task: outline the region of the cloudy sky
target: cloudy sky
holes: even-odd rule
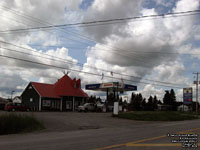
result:
[[[11,96],[11,91],[15,91],[14,95],[20,95],[23,90],[30,81],[53,83],[63,76],[63,71],[70,71],[70,77],[82,78],[82,85],[100,82],[119,81],[122,77],[125,83],[133,84],[138,86],[138,92],[140,92],[146,97],[152,95],[156,95],[162,99],[165,90],[175,89],[178,99],[181,100],[183,87],[194,87],[193,83],[194,77],[193,72],[200,72],[200,14],[173,15],[169,16],[144,18],[122,21],[97,24],[70,26],[63,26],[58,28],[37,28],[46,26],[69,24],[102,20],[165,14],[198,10],[200,5],[200,0],[114,0],[110,1],[104,0],[47,0],[43,1],[39,0],[1,0],[0,3],[0,70],[0,96],[6,98]],[[40,63],[38,64],[17,60],[17,59],[30,61]],[[58,67],[45,66],[40,64],[46,64]],[[104,75],[103,81],[101,79],[102,72]],[[86,72],[97,74],[95,75],[87,74]],[[113,78],[109,75],[112,70]],[[30,30],[21,30],[19,29],[28,29]],[[29,29],[36,27],[37,29]],[[95,93],[102,95],[102,93]]]

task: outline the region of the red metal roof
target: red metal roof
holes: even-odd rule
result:
[[[35,89],[40,95],[42,97],[49,97],[56,98],[60,98],[57,94],[54,89],[54,85],[52,84],[39,83],[35,82],[31,82],[32,85]]]
[[[59,98],[63,96],[69,96],[84,97],[88,97],[88,96],[81,88],[81,83],[80,79],[76,81],[76,79],[72,79],[66,75],[65,75],[54,84],[47,84],[43,83],[31,82],[31,83],[34,87],[39,93],[41,96],[42,97],[48,97]]]
[[[66,75],[65,75],[54,84],[55,86],[56,93],[60,96],[71,96],[84,97],[88,97],[88,96],[81,88],[80,79],[76,81],[75,77],[73,80]]]

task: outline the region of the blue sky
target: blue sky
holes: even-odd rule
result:
[[[155,86],[154,83],[160,84],[157,82],[151,82],[144,79],[174,83],[183,87],[188,86],[195,86],[192,84],[193,78],[193,73],[199,70],[199,61],[200,57],[194,57],[194,55],[186,55],[180,53],[193,53],[197,54],[200,50],[200,30],[199,15],[168,18],[163,19],[150,19],[127,22],[85,27],[65,27],[58,30],[54,29],[34,31],[30,31],[23,33],[0,34],[0,39],[4,41],[31,48],[49,55],[54,55],[51,57],[66,59],[75,63],[72,65],[24,55],[2,50],[1,52],[8,55],[64,67],[71,69],[75,69],[80,71],[79,73],[71,71],[69,75],[72,77],[81,78],[83,85],[90,83],[102,82],[101,77],[88,75],[80,72],[83,71],[101,75],[103,72],[105,76],[110,76],[110,71],[128,75],[141,77],[141,80],[131,77],[121,75],[114,73],[114,77],[127,79],[127,83],[137,85],[140,92],[145,96],[156,95],[162,99],[165,90],[174,87]],[[38,0],[22,2],[23,1],[7,1],[5,0],[0,2],[0,13],[5,16],[0,19],[2,23],[0,27],[0,31],[15,29],[44,26],[44,24],[40,24],[29,17],[27,15],[55,25],[90,21],[132,17],[136,16],[158,14],[195,10],[199,8],[199,0],[142,0],[144,1],[136,0],[135,1],[129,0],[125,1],[121,0],[106,1],[98,0],[71,0],[67,2],[63,0],[43,2]],[[14,89],[18,91],[14,94],[19,95],[30,80],[41,82],[52,83],[57,79],[63,75],[62,70],[51,68],[45,68],[28,64],[2,59],[1,68],[5,71],[1,71],[0,80],[6,76],[10,76],[0,87],[0,96],[9,96],[10,91]],[[4,6],[16,11],[15,14],[1,7]],[[181,89],[176,89],[177,96],[181,97],[182,92]],[[87,65],[102,69],[87,68]],[[111,80],[105,77],[104,82],[108,82]],[[84,67],[80,67],[78,63],[84,64]],[[137,81],[135,83],[128,82],[131,80]],[[148,82],[148,84],[142,84],[139,82]],[[14,82],[16,77],[19,82]],[[26,51],[18,48],[17,50]],[[17,47],[11,47],[13,50]],[[23,24],[29,24],[30,26]],[[102,71],[101,69],[108,71]]]

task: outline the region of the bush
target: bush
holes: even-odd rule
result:
[[[7,134],[21,133],[30,132],[35,130],[39,130],[44,129],[44,127],[42,123],[35,118],[36,117],[20,114],[5,114],[0,116],[0,135]]]
[[[198,119],[198,116],[197,116],[193,114],[189,114],[177,112],[169,111],[171,112],[165,111],[138,111],[134,112],[122,113],[119,114],[119,118],[122,118],[134,120],[149,121],[176,121],[187,120]]]

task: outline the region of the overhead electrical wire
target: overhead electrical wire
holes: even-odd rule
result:
[[[141,77],[137,77],[140,78],[141,80]],[[154,82],[156,82],[155,80]]]
[[[28,19],[32,19],[31,20],[41,24],[47,25],[50,23],[45,22],[42,20],[28,15],[24,15],[22,12],[16,11],[7,7],[3,6],[0,6],[0,7],[4,7],[3,8],[16,14]],[[165,16],[166,17],[167,15],[178,14],[187,14],[192,12],[195,13],[193,12],[199,13],[199,10],[196,10],[192,11],[182,12],[170,13],[166,14],[154,15],[153,16],[163,16],[161,17]],[[78,33],[73,33],[75,32],[70,31],[71,33],[79,35],[82,39],[85,39],[95,42],[97,41],[94,41],[94,40],[82,35]],[[139,51],[130,51],[130,53],[142,53]],[[140,59],[142,57],[144,58],[146,56],[139,56],[141,57],[139,58],[136,58],[138,60],[143,63],[141,60],[142,59]],[[124,56],[124,54],[122,54],[118,51],[115,52],[123,56]],[[165,52],[164,53],[160,52],[153,52],[156,53],[160,53],[164,54]],[[143,17],[147,17],[148,19],[148,16],[142,16],[139,18]],[[143,52],[148,54],[152,52]],[[127,52],[129,51],[124,51],[123,49],[123,52]],[[151,66],[156,64],[150,64]],[[129,55],[127,55],[125,56],[129,57]],[[71,40],[75,40],[73,39],[68,39]],[[67,30],[63,30],[61,31],[65,31]],[[152,18],[152,15],[150,15],[151,16]],[[113,20],[115,20],[114,18]],[[51,26],[53,26],[52,24]],[[112,49],[111,51],[113,51]],[[79,42],[80,44],[80,41]],[[146,63],[145,64],[146,66]]]
[[[10,11],[17,15],[22,16],[24,18],[26,18],[31,19],[31,20],[41,24],[47,25],[48,23],[43,21],[40,19],[38,19],[34,17],[27,15],[25,15],[20,12],[20,15],[19,12],[16,11],[8,8],[6,6],[6,10]],[[149,63],[148,64],[143,62],[140,58],[135,58],[135,60],[137,60],[141,61],[141,63],[143,64],[142,68],[143,66],[147,67],[151,67]],[[123,55],[125,54],[118,52],[120,51],[114,51],[112,52],[120,55],[124,57],[129,57],[129,59],[133,59],[128,55]],[[68,39],[69,39],[69,40],[77,42],[83,44],[81,43],[85,44],[86,43],[82,42],[69,38],[65,38]],[[89,38],[84,38],[84,36],[80,34],[72,32],[74,33],[75,34],[79,34],[77,35],[81,36],[81,38],[87,39]],[[65,30],[61,29],[62,31],[66,32]],[[90,39],[90,41],[92,41],[97,42],[95,41]],[[59,30],[59,29],[60,28],[56,29]],[[141,64],[136,64],[139,65]],[[73,31],[69,31],[71,32]]]
[[[28,18],[33,18],[34,19],[34,22],[36,20],[38,22],[37,20],[39,20],[39,19],[30,16],[28,16]],[[27,18],[26,16],[23,15],[23,17]],[[39,21],[40,24],[42,20]],[[16,11],[14,11],[15,13]],[[138,60],[138,58],[136,58]],[[148,65],[150,64],[148,63]],[[145,63],[146,66],[146,63]],[[8,9],[8,8],[7,8]],[[13,10],[12,11],[13,11]],[[16,14],[16,13],[15,14]],[[17,14],[18,15],[18,14]]]
[[[20,48],[31,51],[37,53],[48,56],[49,57],[45,57],[37,55],[32,54],[19,51],[7,48],[2,48],[4,49],[16,52],[25,54],[29,55],[33,55],[38,57],[42,57],[43,58],[52,60],[61,62],[68,63],[76,65],[77,64],[82,66],[83,68],[83,66],[87,68],[91,68],[100,70],[104,72],[111,72],[109,71],[104,69],[91,66],[82,64],[83,63],[76,63],[72,61],[70,61],[66,59],[59,57],[54,56],[49,54],[45,54],[42,52],[36,51],[32,49],[27,48],[20,46],[10,43],[4,41],[0,41],[0,43],[2,43],[14,46]],[[177,84],[166,82],[159,81],[155,80],[147,79],[142,79],[142,77],[138,77],[130,75],[120,73],[116,72],[112,72],[115,74],[128,77],[140,79],[148,81],[162,83],[162,84],[166,84],[177,85]],[[55,59],[56,58],[58,59]]]
[[[142,51],[137,51],[123,50],[123,52],[134,53],[141,53],[141,54],[145,53],[149,54],[153,53],[151,54],[155,54],[158,53],[156,54],[171,55],[200,55],[200,53],[188,53],[182,52],[184,53],[172,52],[167,52],[151,51],[146,51],[148,52]],[[52,48],[64,47],[61,45],[43,45],[29,44],[31,47],[44,47],[49,48],[54,47]],[[79,46],[67,46],[67,48],[75,50],[83,50],[83,48]],[[108,51],[105,49],[94,48],[91,50],[96,51]],[[113,51],[115,50],[110,50]]]
[[[14,14],[24,18],[35,22],[40,24],[48,26],[49,24],[51,25],[53,25],[45,21],[38,18],[36,18],[32,16],[22,13],[24,12],[14,10],[8,7],[4,6],[1,6],[0,4],[0,9],[2,9],[11,12],[9,13],[14,13]],[[62,29],[57,29],[63,31],[68,34],[69,33],[71,33],[78,34],[74,32],[70,30],[71,31],[67,31]],[[65,39],[68,39],[73,41],[73,39],[67,38],[65,36]],[[45,30],[47,31],[50,29]],[[86,44],[85,42],[84,44]]]
[[[17,15],[18,15],[31,20],[41,24],[48,25],[49,25],[49,23],[42,20],[38,18],[33,17],[26,14],[26,15],[19,11],[14,10],[4,6],[0,6],[0,8],[3,8],[7,10],[8,11],[10,11]],[[148,53],[146,54],[152,53],[167,54],[175,54],[190,55],[195,55],[197,54],[185,53],[178,53],[162,52],[151,52],[135,51],[129,51],[123,50],[123,52],[138,53]],[[83,39],[89,40],[95,42],[96,42],[96,41],[90,38],[75,32],[69,31],[67,32],[71,33],[76,34]],[[189,12],[196,12],[200,13],[199,12],[198,10],[193,10],[195,11],[186,11]],[[169,13],[167,14],[171,14],[173,13]],[[160,16],[164,16],[162,15],[164,14],[160,15]],[[61,31],[65,31],[67,30],[63,30]],[[118,53],[120,52],[118,51],[117,51]],[[99,48],[98,51],[100,50]],[[167,15],[166,13],[165,15]],[[70,38],[69,40],[71,40]],[[107,51],[106,49],[105,51]],[[113,49],[112,51],[114,51]],[[143,55],[142,57],[144,57]],[[185,12],[184,13],[185,15]]]
[[[101,75],[94,73],[83,71],[78,70],[59,66],[47,64],[33,61],[29,60],[27,60],[23,59],[10,56],[0,54],[0,57],[2,57],[16,60],[25,62],[35,64],[44,66],[49,67],[51,67],[59,69],[67,69],[71,71],[83,73],[97,76],[101,76]],[[172,86],[165,85],[150,83],[140,81],[136,81],[128,79],[123,79],[126,81],[132,82],[134,83],[149,84],[156,86],[160,86],[165,87],[176,88],[181,89],[184,87]],[[104,76],[104,77],[117,79],[120,80],[122,79],[120,78],[108,76]]]
[[[70,26],[85,25],[95,24],[102,23],[111,23],[109,22],[118,23],[114,21],[124,21],[140,19],[145,18],[149,18],[153,19],[157,17],[161,17],[163,18],[167,16],[176,17],[179,15],[183,15],[184,14],[185,16],[189,15],[193,15],[190,13],[194,13],[195,15],[200,13],[200,9],[198,9],[196,10],[189,11],[177,12],[162,14],[154,15],[138,16],[134,17],[120,18],[104,20],[100,20],[84,22],[72,23],[67,24],[53,25],[37,27],[27,28],[22,29],[18,29],[8,30],[0,31],[0,33],[7,32],[23,31],[28,30],[46,29],[49,28],[57,28]]]
[[[8,7],[4,6],[0,6],[0,8],[1,8],[5,10],[9,11],[17,15],[21,16],[25,18],[33,21],[44,25],[48,25],[50,24],[52,26],[51,24],[38,18],[33,17],[23,13],[24,12],[14,10]],[[166,15],[171,15],[180,14],[177,16],[172,16],[175,17],[179,17],[181,13],[182,14],[193,15],[199,14],[200,10],[195,10],[191,11],[180,12],[170,13],[157,15],[152,15],[154,16],[159,16],[163,17],[164,15],[165,19],[167,17],[171,17]],[[74,32],[70,30],[71,31],[66,31],[70,33],[76,34],[83,39],[89,40],[95,42],[96,42],[96,41],[90,38],[79,33]],[[163,53],[168,54],[181,54],[179,53],[173,53],[159,52],[141,52],[143,53],[158,53],[165,54]],[[183,55],[195,55],[197,54],[184,53],[180,53]],[[133,52],[142,53],[139,51],[129,51],[133,53],[135,53]],[[151,16],[150,19],[157,19],[155,18],[151,18]],[[148,16],[144,16],[145,17],[149,18],[148,17]],[[190,14],[190,13],[194,13],[195,14]],[[67,30],[63,30],[61,31],[65,31]],[[142,16],[140,17],[139,18],[143,17]],[[124,53],[124,50],[123,51]],[[152,16],[151,14],[150,17],[151,15]]]
[[[45,24],[46,25],[50,23],[45,22],[42,20],[31,16],[25,15],[23,15],[20,11],[20,14],[21,16],[32,20],[37,22],[41,24]],[[144,62],[140,60],[142,60],[141,57],[144,58],[146,57],[144,56],[139,56],[139,58],[134,58],[141,62],[144,64],[142,65],[145,66],[149,67],[149,65],[152,66],[152,65],[154,66],[156,65],[151,63],[149,64],[143,63]],[[92,40],[89,38],[80,34],[76,33],[75,33],[71,31],[71,33],[76,34],[80,36],[81,36],[82,39],[85,39],[96,42],[97,41]],[[131,57],[128,55],[124,55],[124,53],[122,54],[118,51],[115,52],[121,55],[127,57]],[[138,52],[134,51],[130,51],[130,53],[140,53],[142,52],[136,51]],[[15,12],[15,14],[20,15],[16,13],[17,11],[10,9],[12,10],[11,11]],[[199,12],[197,11],[187,11],[190,12]],[[143,52],[149,54],[152,52]],[[171,14],[173,13],[168,13],[168,15]],[[9,10],[10,10],[9,8],[5,8]],[[128,52],[126,51],[122,50],[124,51],[122,52]],[[162,16],[164,15],[159,15]],[[61,30],[64,31],[66,30]],[[110,50],[113,51],[115,50]],[[178,14],[180,14],[179,12]],[[166,13],[165,15],[167,15]],[[159,53],[158,51],[157,53]],[[163,52],[162,54],[164,54]],[[134,54],[136,55],[138,54]],[[185,12],[184,13],[185,15]],[[80,44],[80,41],[79,42]]]

